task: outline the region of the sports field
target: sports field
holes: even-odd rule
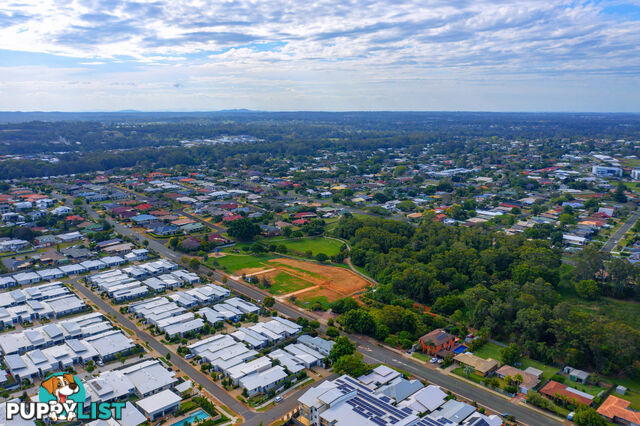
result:
[[[333,301],[359,292],[369,285],[369,282],[345,268],[290,258],[267,255],[250,255],[226,253],[215,259],[220,266],[238,276],[243,275],[257,277],[261,283],[267,283],[268,291],[275,295],[288,297],[295,296],[296,303],[301,304],[320,302],[324,306]],[[208,261],[213,263],[213,257]]]

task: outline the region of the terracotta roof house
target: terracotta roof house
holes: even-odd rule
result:
[[[317,216],[316,213],[312,212],[299,212],[301,213],[297,213],[293,216],[297,219],[300,218],[306,218],[315,217]]]
[[[628,425],[636,425],[640,424],[640,412],[629,409],[630,402],[612,395],[610,395],[596,411],[607,420],[613,423]]]
[[[153,206],[147,203],[143,203],[136,206],[135,207],[136,210],[143,211],[147,211],[152,209],[153,207]]]
[[[310,222],[309,221],[309,220],[304,218],[300,218],[300,219],[293,220],[292,223],[296,225],[303,225]]]
[[[223,216],[223,221],[226,222],[231,222],[237,220],[242,219],[242,216],[240,215],[229,215],[224,217]]]
[[[496,371],[496,375],[501,378],[508,376],[513,378],[519,374],[523,379],[522,383],[519,384],[520,392],[524,394],[528,394],[528,390],[534,389],[540,382],[540,379],[534,375],[526,372],[515,367],[508,365],[504,365]]]
[[[556,395],[566,396],[569,402],[575,401],[577,403],[590,406],[593,401],[593,396],[555,381],[551,380],[540,390],[540,393],[552,399],[556,399]]]
[[[436,329],[419,338],[419,342],[423,352],[428,354],[433,355],[442,350],[450,350],[453,348],[455,341],[455,337],[441,329]]]

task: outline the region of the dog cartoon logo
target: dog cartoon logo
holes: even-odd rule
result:
[[[76,417],[75,408],[78,404],[82,405],[86,399],[84,386],[81,381],[71,374],[67,373],[56,373],[46,378],[41,384],[39,395],[40,402],[46,402],[53,405],[58,405],[58,409],[51,412],[49,416],[52,421],[64,420],[71,421]]]

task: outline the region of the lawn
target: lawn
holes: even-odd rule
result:
[[[543,381],[551,378],[559,369],[559,368],[546,365],[540,362],[527,358],[522,357],[520,361],[521,365],[519,368],[523,370],[529,367],[532,367],[543,371]],[[500,351],[501,347],[488,341],[487,343],[477,350],[472,353],[484,359],[491,358],[498,361],[502,360]]]
[[[459,367],[452,370],[453,373],[461,377],[479,384],[482,384],[483,377],[475,373],[471,373],[468,377],[466,374],[463,367]]]
[[[411,356],[423,362],[428,362],[430,358],[428,356],[421,352],[414,352]]]
[[[262,255],[243,255],[230,254],[219,258],[209,258],[207,262],[209,266],[213,266],[213,260],[215,259],[221,267],[233,272],[250,268],[268,268],[269,266],[266,262],[269,260],[274,258],[274,256]]]
[[[542,382],[549,379],[559,371],[558,367],[549,366],[537,361],[527,358],[521,358],[520,362],[521,364],[520,368],[524,370],[529,367],[532,367],[537,369],[543,371],[543,377]]]
[[[495,360],[500,361],[501,357],[500,351],[501,347],[491,342],[487,342],[479,349],[473,352],[473,354],[482,358],[486,359],[491,358]]]
[[[306,281],[296,277],[288,274],[284,272],[279,272],[276,276],[272,278],[272,283],[269,289],[269,293],[278,295],[291,293],[311,286],[312,284]]]
[[[323,310],[328,310],[330,307],[330,303],[326,296],[316,296],[318,297],[313,297],[302,300],[303,299],[296,299],[295,304],[301,307],[306,309],[310,309],[316,302],[320,304]]]
[[[613,391],[612,395],[631,402],[630,408],[640,411],[640,379],[624,378],[620,378],[600,377],[601,380],[611,385],[621,385],[627,388],[627,391],[625,395],[621,395]]]
[[[342,243],[339,241],[331,239],[319,237],[311,237],[295,239],[284,239],[280,237],[264,240],[264,242],[269,244],[273,243],[278,245],[282,244],[286,247],[288,251],[293,252],[306,253],[304,252],[311,251],[315,255],[322,252],[328,256],[332,256],[339,253]]]

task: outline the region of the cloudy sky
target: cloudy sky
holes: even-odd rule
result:
[[[0,4],[0,110],[49,110],[72,111],[137,109],[142,110],[214,110],[236,108],[272,110],[476,110],[503,111],[640,111],[640,0],[318,0],[3,0]]]

